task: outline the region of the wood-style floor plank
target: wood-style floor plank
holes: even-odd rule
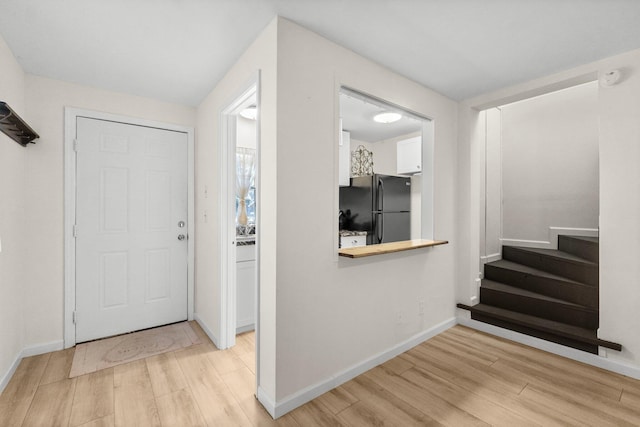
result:
[[[470,393],[465,389],[436,376],[418,367],[409,370],[403,373],[402,377],[406,379],[413,384],[421,388],[430,390],[451,404],[472,415],[479,419],[484,421],[493,426],[503,426],[507,427],[516,426],[528,426],[532,427],[538,424],[505,407],[486,399],[474,393]]]
[[[13,376],[0,397],[0,402],[18,401],[27,398],[32,398],[36,391],[47,366],[51,353],[24,358],[20,363]]]
[[[456,426],[489,426],[489,424],[453,405],[444,399],[429,390],[423,389],[381,367],[377,367],[363,374],[366,378],[370,378],[380,386],[422,412],[426,415],[445,425]]]
[[[416,366],[423,370],[445,379],[458,386],[467,390],[468,394],[477,394],[488,401],[505,406],[518,414],[543,426],[580,426],[582,423],[555,410],[546,408],[539,403],[520,399],[518,394],[514,394],[514,390],[510,387],[504,387],[493,382],[493,378],[489,375],[478,381],[472,378],[492,371],[486,368],[480,373],[474,371],[470,378],[459,372],[465,368],[458,365],[438,365],[437,359],[417,358],[408,353],[404,353],[400,357],[415,361]]]
[[[358,402],[337,415],[345,424],[357,426],[369,423],[369,425],[426,426],[441,426],[441,424],[385,389],[370,379],[361,375],[341,386],[354,396],[358,398]]]
[[[635,389],[631,388],[624,388],[621,397],[620,402],[625,405],[632,408],[640,408],[640,392]]]
[[[223,381],[209,360],[211,350],[208,345],[198,345],[176,353],[176,358],[184,374],[196,402],[207,424],[218,426],[251,426],[251,423],[232,394],[230,389]]]
[[[225,350],[208,351],[207,356],[218,374],[220,375],[231,372],[235,370],[241,369],[246,367],[245,363],[239,358],[237,354],[230,349]]]
[[[548,389],[542,389],[535,386],[528,385],[522,393],[523,398],[529,399],[540,403],[549,408],[561,410],[571,417],[581,421],[584,425],[595,426],[636,426],[640,425],[640,421],[630,422],[624,420],[625,416],[616,411],[612,412],[608,412],[593,406],[593,401],[589,402],[585,402],[578,398],[573,398],[568,395],[555,393],[552,392]],[[633,415],[632,418],[637,418]]]
[[[255,375],[256,364],[255,355],[254,353],[245,353],[239,356],[240,359],[249,370]]]
[[[632,387],[636,387],[639,381],[631,379],[622,375],[591,366],[550,353],[497,337],[493,337],[486,334],[478,333],[473,341],[467,342],[462,338],[462,343],[497,356],[502,361],[509,361],[536,368],[538,372],[546,373],[552,373],[551,378],[556,378],[558,374],[563,374],[571,377],[578,378],[582,381],[587,380],[595,387],[604,387],[595,391],[598,395],[604,388],[604,393],[615,399],[619,396],[622,386],[629,381]],[[461,340],[455,333],[451,333],[441,339],[454,340]]]
[[[477,387],[487,388],[503,394],[516,395],[520,393],[527,383],[521,378],[515,375],[498,370],[494,370],[487,366],[481,369],[468,366],[463,358],[456,358],[446,354],[441,353],[437,349],[426,346],[419,346],[407,352],[403,357],[413,361],[418,366],[423,367],[445,379],[470,389]]]
[[[243,355],[248,353],[250,354],[254,353],[255,349],[255,342],[251,337],[255,335],[251,332],[241,334],[236,337],[236,345],[230,349],[234,354],[239,357]]]
[[[91,421],[87,423],[81,425],[80,427],[114,427],[115,425],[115,416],[116,415],[112,414],[111,415]]]
[[[158,408],[161,422],[163,426],[200,427],[207,426],[189,390],[185,389],[163,395],[156,398]]]
[[[76,379],[74,378],[43,385],[38,387],[24,421],[22,425],[26,427],[32,426],[36,427],[47,426],[67,426],[71,410],[76,383]]]
[[[0,426],[18,426],[22,424],[45,371],[51,353],[24,358],[20,363],[13,376],[0,396]]]
[[[468,346],[459,344],[442,336],[437,336],[429,340],[429,346],[437,348],[443,352],[450,354],[454,354],[459,357],[461,356],[474,366],[489,366],[499,359],[497,356],[484,352],[480,351]]]
[[[176,392],[185,389],[187,386],[186,380],[173,352],[169,352],[150,357],[145,359],[154,394],[157,397]]]
[[[255,333],[239,334],[236,348],[222,351],[215,347],[197,324],[191,325],[202,344],[67,380],[73,349],[24,359],[4,392],[0,396],[0,426],[53,425],[96,427],[172,425],[255,426],[261,427],[370,426],[531,426],[617,426],[640,425],[640,381],[583,364],[461,326],[456,326],[279,418],[274,421],[255,398]]]
[[[335,427],[343,427],[345,425],[321,403],[315,400],[313,400],[291,412],[291,415],[300,426]]]
[[[321,403],[330,410],[333,414],[337,414],[357,402],[358,402],[358,399],[350,393],[343,387],[338,387],[325,393],[317,398],[316,400]]]
[[[21,399],[21,400],[6,402],[0,402],[0,426],[18,426],[22,425],[28,410],[31,404],[32,397]]]
[[[108,368],[77,377],[75,396],[73,400],[70,422],[71,427],[79,426],[108,416],[114,414],[114,368]]]
[[[134,426],[161,426],[157,408],[145,360],[141,359],[136,361],[114,367],[114,393],[115,415],[115,426],[119,427]]]
[[[69,374],[73,360],[74,352],[74,348],[70,348],[68,349],[52,352],[47,364],[45,371],[39,384],[47,384],[69,378]]]

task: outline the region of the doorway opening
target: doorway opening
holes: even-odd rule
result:
[[[341,87],[339,94],[340,115],[339,162],[339,176],[338,247],[345,248],[419,239],[433,239],[433,183],[434,121],[402,107],[346,87]]]
[[[255,358],[251,362],[256,368],[257,379],[258,342],[259,326],[258,322],[259,304],[260,202],[259,155],[260,151],[259,138],[259,94],[258,77],[222,112],[221,121],[222,126],[221,163],[221,201],[220,224],[222,265],[221,272],[221,336],[218,344],[221,350],[237,346],[245,358]]]

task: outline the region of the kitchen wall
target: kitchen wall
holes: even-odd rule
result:
[[[421,131],[383,140],[377,141],[372,143],[351,138],[351,151],[354,151],[360,144],[373,153],[373,169],[376,174],[397,175],[397,142],[402,140],[421,135]],[[413,175],[411,179],[411,239],[421,239],[421,214],[422,210],[421,197],[422,178],[421,175]]]
[[[585,84],[510,104],[501,107],[502,133],[501,137],[502,151],[503,238],[511,244],[518,244],[522,241],[549,241],[549,227],[598,229],[598,157],[598,119],[597,102],[598,92],[597,81]]]
[[[276,334],[277,344],[276,403],[283,408],[312,396],[313,392],[365,362],[451,320],[454,314],[456,223],[456,103],[287,20],[280,19],[278,27],[278,83],[277,194],[278,222],[276,248],[277,265]],[[450,240],[451,244],[435,248],[373,257],[361,260],[338,258],[336,240],[338,198],[337,169],[338,89],[340,83],[435,119],[435,228],[437,237]],[[419,315],[418,301],[425,301],[425,315]]]
[[[0,238],[1,245],[0,260],[0,392],[8,379],[11,369],[24,346],[24,274],[29,262],[35,261],[29,255],[28,247],[23,237],[29,226],[24,218],[26,201],[25,188],[25,166],[26,156],[33,147],[23,148],[3,133],[0,133]],[[4,101],[24,119],[30,124],[30,117],[25,109],[24,88],[24,73],[6,44],[0,35],[0,100]]]
[[[640,378],[640,314],[637,308],[640,303],[640,272],[637,261],[640,257],[640,191],[640,177],[637,161],[640,156],[640,123],[637,119],[640,113],[640,49],[579,67],[462,102],[459,109],[460,128],[458,149],[459,183],[459,270],[457,300],[468,305],[477,299],[477,287],[475,283],[479,269],[479,183],[482,176],[479,166],[480,144],[483,136],[479,131],[479,110],[512,102],[594,80],[613,68],[621,70],[623,77],[614,87],[597,87],[597,104],[599,155],[599,184],[600,288],[600,320],[599,337],[623,344],[623,352],[607,351],[604,356],[588,359],[593,363]],[[460,312],[461,318],[469,312]]]

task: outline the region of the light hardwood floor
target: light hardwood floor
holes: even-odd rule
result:
[[[203,339],[203,344],[122,365],[72,379],[67,378],[73,356],[73,349],[25,358],[0,398],[0,426],[268,426],[277,425],[298,427],[317,426],[546,426],[640,426],[640,381],[598,369],[460,326],[455,327],[325,394],[275,421],[266,412],[254,398],[254,333],[239,335],[237,347],[224,351],[217,350],[194,322],[193,327]]]

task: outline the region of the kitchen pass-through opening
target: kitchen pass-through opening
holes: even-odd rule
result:
[[[434,121],[410,110],[368,95],[343,87],[339,92],[340,110],[340,128],[338,165],[339,183],[339,248],[346,248],[412,240],[433,238],[433,177]]]

